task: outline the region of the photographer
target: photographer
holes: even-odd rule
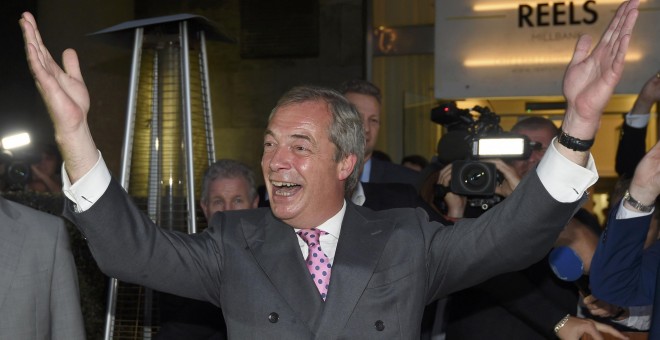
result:
[[[57,194],[62,192],[61,178],[59,173],[62,160],[56,146],[51,144],[44,144],[39,147],[38,153],[39,155],[38,161],[30,164],[30,176],[25,186],[26,191],[27,190],[38,192],[47,192]]]
[[[455,220],[464,217],[467,206],[468,197],[456,194],[449,190],[453,168],[451,163],[442,168],[439,173],[437,181],[437,185],[439,185],[447,190],[444,197],[446,212],[445,217],[450,220]],[[499,159],[491,159],[484,162],[493,163],[504,179],[498,184],[495,190],[495,194],[504,197],[510,195],[520,181],[520,177],[511,166]]]
[[[56,146],[52,144],[40,144],[35,148],[23,148],[19,150],[1,150],[0,157],[0,191],[26,191],[57,194],[62,192],[62,182],[60,174],[60,169],[62,162],[61,156]]]
[[[560,280],[552,271],[546,258],[521,271],[503,274],[476,286],[451,295],[446,308],[447,322],[446,333],[448,339],[479,339],[483,338],[500,339],[544,339],[554,337],[553,329],[568,315],[574,320],[579,295],[574,284]],[[520,121],[511,131],[526,136],[533,147],[529,157],[505,162],[499,159],[484,160],[494,164],[501,177],[495,189],[495,194],[506,198],[515,188],[522,177],[535,168],[558,131],[552,121],[537,116]],[[444,197],[448,217],[455,219],[462,217],[469,197],[448,192]],[[440,171],[437,183],[448,188],[452,175],[452,165],[450,164]],[[589,227],[574,218],[574,222],[564,232],[573,232]],[[476,323],[481,327],[473,327]]]

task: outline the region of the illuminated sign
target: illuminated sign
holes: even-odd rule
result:
[[[617,0],[544,2],[537,1],[467,0],[436,0],[435,48],[435,96],[442,99],[531,96],[550,96],[561,95],[563,73],[569,61],[578,38],[583,34],[591,35],[595,44],[621,2]],[[656,41],[660,33],[660,25],[655,24],[660,18],[660,0],[641,0],[639,8],[640,13],[629,48],[623,77],[615,93],[637,93],[649,76],[660,68],[660,44]]]

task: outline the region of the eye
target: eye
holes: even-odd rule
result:
[[[265,141],[263,145],[264,151],[272,150],[274,147],[274,143],[270,141]]]

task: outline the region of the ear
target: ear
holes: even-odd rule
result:
[[[355,154],[351,154],[339,161],[338,166],[338,180],[345,180],[351,175],[353,171],[357,171],[355,167],[357,161],[357,157]]]
[[[209,218],[211,217],[208,214],[209,210],[205,200],[201,200],[203,201],[200,201],[200,205],[204,214],[205,218],[206,218],[207,222],[210,222]]]
[[[259,199],[259,195],[257,194],[253,200],[251,206],[251,208],[258,208]]]

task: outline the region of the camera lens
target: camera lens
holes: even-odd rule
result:
[[[30,176],[30,168],[28,164],[22,163],[13,163],[8,167],[7,174],[8,182],[14,184],[23,184],[27,182]]]
[[[490,173],[487,168],[482,165],[482,163],[473,163],[464,168],[461,178],[464,184],[467,189],[472,190],[478,191],[483,190],[487,186],[490,181]]]

